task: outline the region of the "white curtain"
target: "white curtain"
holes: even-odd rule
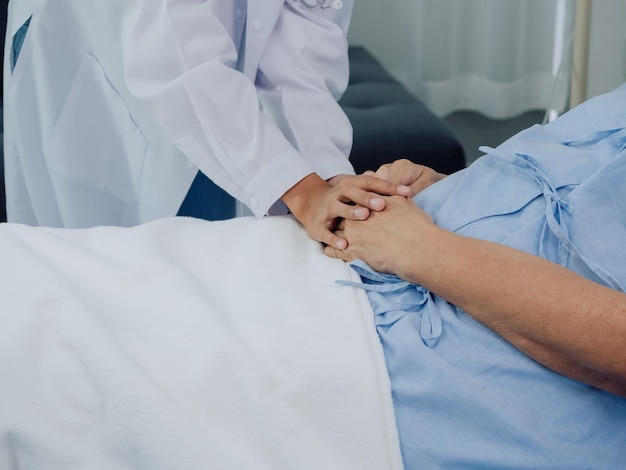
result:
[[[573,0],[356,0],[350,34],[350,43],[365,46],[411,91],[438,115],[443,116],[457,110],[474,110],[493,118],[509,118],[531,109],[565,109],[569,91],[571,39],[575,6]]]

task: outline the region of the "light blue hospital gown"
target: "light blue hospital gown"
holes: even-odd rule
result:
[[[422,288],[404,282],[394,276],[377,274],[358,261],[353,267],[361,274],[375,313],[375,322],[384,350],[391,383],[401,448],[406,468],[517,469],[626,469],[626,400],[553,373],[518,351],[514,347],[455,307]],[[595,98],[545,126],[535,126],[515,136],[496,149],[483,149],[488,153],[469,168],[451,176],[417,196],[417,201],[433,218],[438,225],[460,234],[493,241],[553,260],[593,280],[623,291],[626,284],[626,84],[609,94]]]

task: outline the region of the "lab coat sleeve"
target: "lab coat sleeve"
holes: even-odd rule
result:
[[[348,159],[352,143],[352,128],[345,114],[337,102],[347,87],[349,74],[346,33],[352,9],[352,0],[326,0],[323,7],[309,8],[303,0],[286,0],[280,17],[266,45],[260,64],[257,85],[264,112],[274,120],[293,145],[320,176],[326,179],[341,173],[350,174],[355,173]]]
[[[130,99],[136,101],[161,132],[165,133],[190,161],[226,191],[249,206],[256,215],[262,215],[296,182],[314,171],[271,119],[260,110],[259,98],[254,83],[233,68],[237,58],[235,46],[218,18],[223,2],[191,2],[179,0],[109,0],[100,2],[101,13],[114,30],[112,36],[118,38],[124,78]]]

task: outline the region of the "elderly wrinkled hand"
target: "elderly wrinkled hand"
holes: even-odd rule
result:
[[[414,196],[431,185],[443,179],[446,175],[438,172],[427,166],[416,164],[406,159],[401,159],[388,164],[383,165],[375,172],[367,172],[367,174],[401,185],[407,186],[411,188],[411,192],[410,197]]]
[[[330,246],[325,247],[325,252],[328,256],[346,261],[360,259],[364,261],[374,269],[380,272],[394,273],[400,276],[409,268],[404,265],[407,259],[406,254],[420,245],[420,240],[425,240],[433,230],[440,230],[435,226],[430,217],[410,199],[398,196],[384,197],[385,202],[385,210],[378,212],[373,212],[368,219],[363,221],[343,220],[337,227],[336,234],[348,240],[348,247],[342,251]]]

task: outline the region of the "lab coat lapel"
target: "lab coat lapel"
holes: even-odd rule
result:
[[[255,81],[256,73],[266,43],[278,19],[285,0],[248,0],[246,30],[245,51],[244,74],[254,82]]]

